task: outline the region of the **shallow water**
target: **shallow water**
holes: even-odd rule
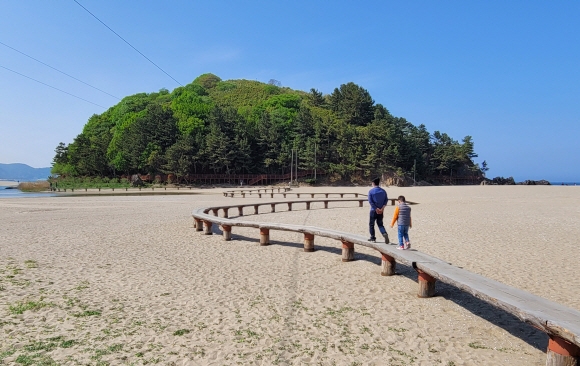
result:
[[[41,193],[37,192],[23,192],[15,188],[4,187],[0,187],[0,199],[5,198],[20,198],[43,197],[48,197],[55,196],[55,194],[47,192],[46,193],[42,192]]]

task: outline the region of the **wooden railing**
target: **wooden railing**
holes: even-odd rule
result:
[[[356,199],[328,199],[258,203],[196,208],[192,214],[196,231],[202,231],[207,235],[213,234],[213,223],[221,226],[224,240],[231,240],[232,227],[250,227],[259,229],[260,245],[268,245],[270,241],[270,230],[299,232],[304,234],[304,251],[309,252],[314,251],[314,242],[315,236],[331,238],[340,241],[342,245],[342,262],[354,260],[354,245],[361,245],[378,251],[382,258],[382,268],[381,275],[386,276],[394,275],[397,262],[414,268],[418,274],[418,297],[432,297],[435,293],[436,279],[449,284],[513,315],[523,321],[546,333],[549,337],[546,366],[577,366],[580,353],[580,312],[524,291],[454,266],[440,259],[415,250],[409,251],[396,250],[395,246],[367,241],[365,237],[349,233],[311,226],[249,221],[228,218],[229,209],[238,208],[238,216],[243,216],[245,207],[253,207],[253,213],[258,215],[260,206],[271,205],[271,212],[275,212],[276,205],[287,205],[289,212],[297,204],[305,204],[307,210],[311,209],[311,203],[324,202],[324,208],[328,208],[329,203],[358,202],[360,208],[367,201],[366,197]],[[223,217],[218,216],[220,209],[223,213]]]
[[[241,195],[250,194],[248,195],[263,193],[261,192],[266,193],[268,192],[273,193],[277,191],[278,193],[282,192],[286,192],[291,190],[291,188],[285,187],[264,187],[266,188],[246,189],[240,189],[224,191],[223,194],[226,197],[233,197],[237,194]]]
[[[265,197],[270,196],[270,198],[274,198],[274,195],[281,195],[285,198],[288,196],[296,195],[297,199],[301,197],[301,195],[306,196],[310,195],[311,198],[315,198],[316,195],[323,196],[327,198],[331,195],[340,196],[340,198],[351,195],[356,198],[360,196],[366,197],[365,194],[349,192],[345,193],[323,193],[317,192],[313,193],[305,192],[289,192],[291,188],[265,188],[267,189],[247,190],[232,190],[223,192],[224,197],[234,197],[238,195],[244,198],[248,195],[256,195],[261,199],[263,194]],[[393,206],[396,199],[391,199]]]

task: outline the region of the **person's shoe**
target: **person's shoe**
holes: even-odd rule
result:
[[[385,240],[385,243],[388,244],[389,244],[390,241],[389,238],[388,234],[386,232],[382,234]]]
[[[397,249],[402,250],[406,249],[403,247],[405,246],[398,246]]]
[[[410,241],[407,241],[405,244],[405,249],[411,249],[411,245]]]
[[[370,242],[376,242],[376,238],[372,238],[372,237],[367,240]]]

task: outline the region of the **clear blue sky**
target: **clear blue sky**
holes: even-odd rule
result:
[[[314,87],[327,94],[340,85],[352,81],[367,89],[377,103],[385,105],[393,115],[403,117],[416,125],[425,124],[431,133],[438,130],[460,140],[467,135],[473,136],[478,164],[486,159],[490,168],[488,176],[513,176],[516,180],[543,179],[554,181],[580,181],[580,1],[332,1],[141,1],[77,0],[182,84],[187,84],[201,74],[211,72],[224,79],[278,80],[285,86],[304,91]],[[117,97],[166,88],[172,90],[179,85],[129,47],[72,0],[7,0],[0,2],[0,41]],[[24,163],[36,167],[50,166],[58,142],[70,143],[92,114],[100,114],[106,110],[0,68],[0,163]],[[0,65],[107,108],[117,103],[116,99],[69,78],[0,44]]]

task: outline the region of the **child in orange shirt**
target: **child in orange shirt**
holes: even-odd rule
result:
[[[411,245],[408,234],[409,228],[413,227],[412,226],[411,213],[411,207],[407,204],[404,196],[398,196],[398,204],[395,209],[392,221],[390,226],[392,229],[396,221],[398,228],[398,234],[399,244],[398,249],[404,250],[405,249],[410,249]]]

